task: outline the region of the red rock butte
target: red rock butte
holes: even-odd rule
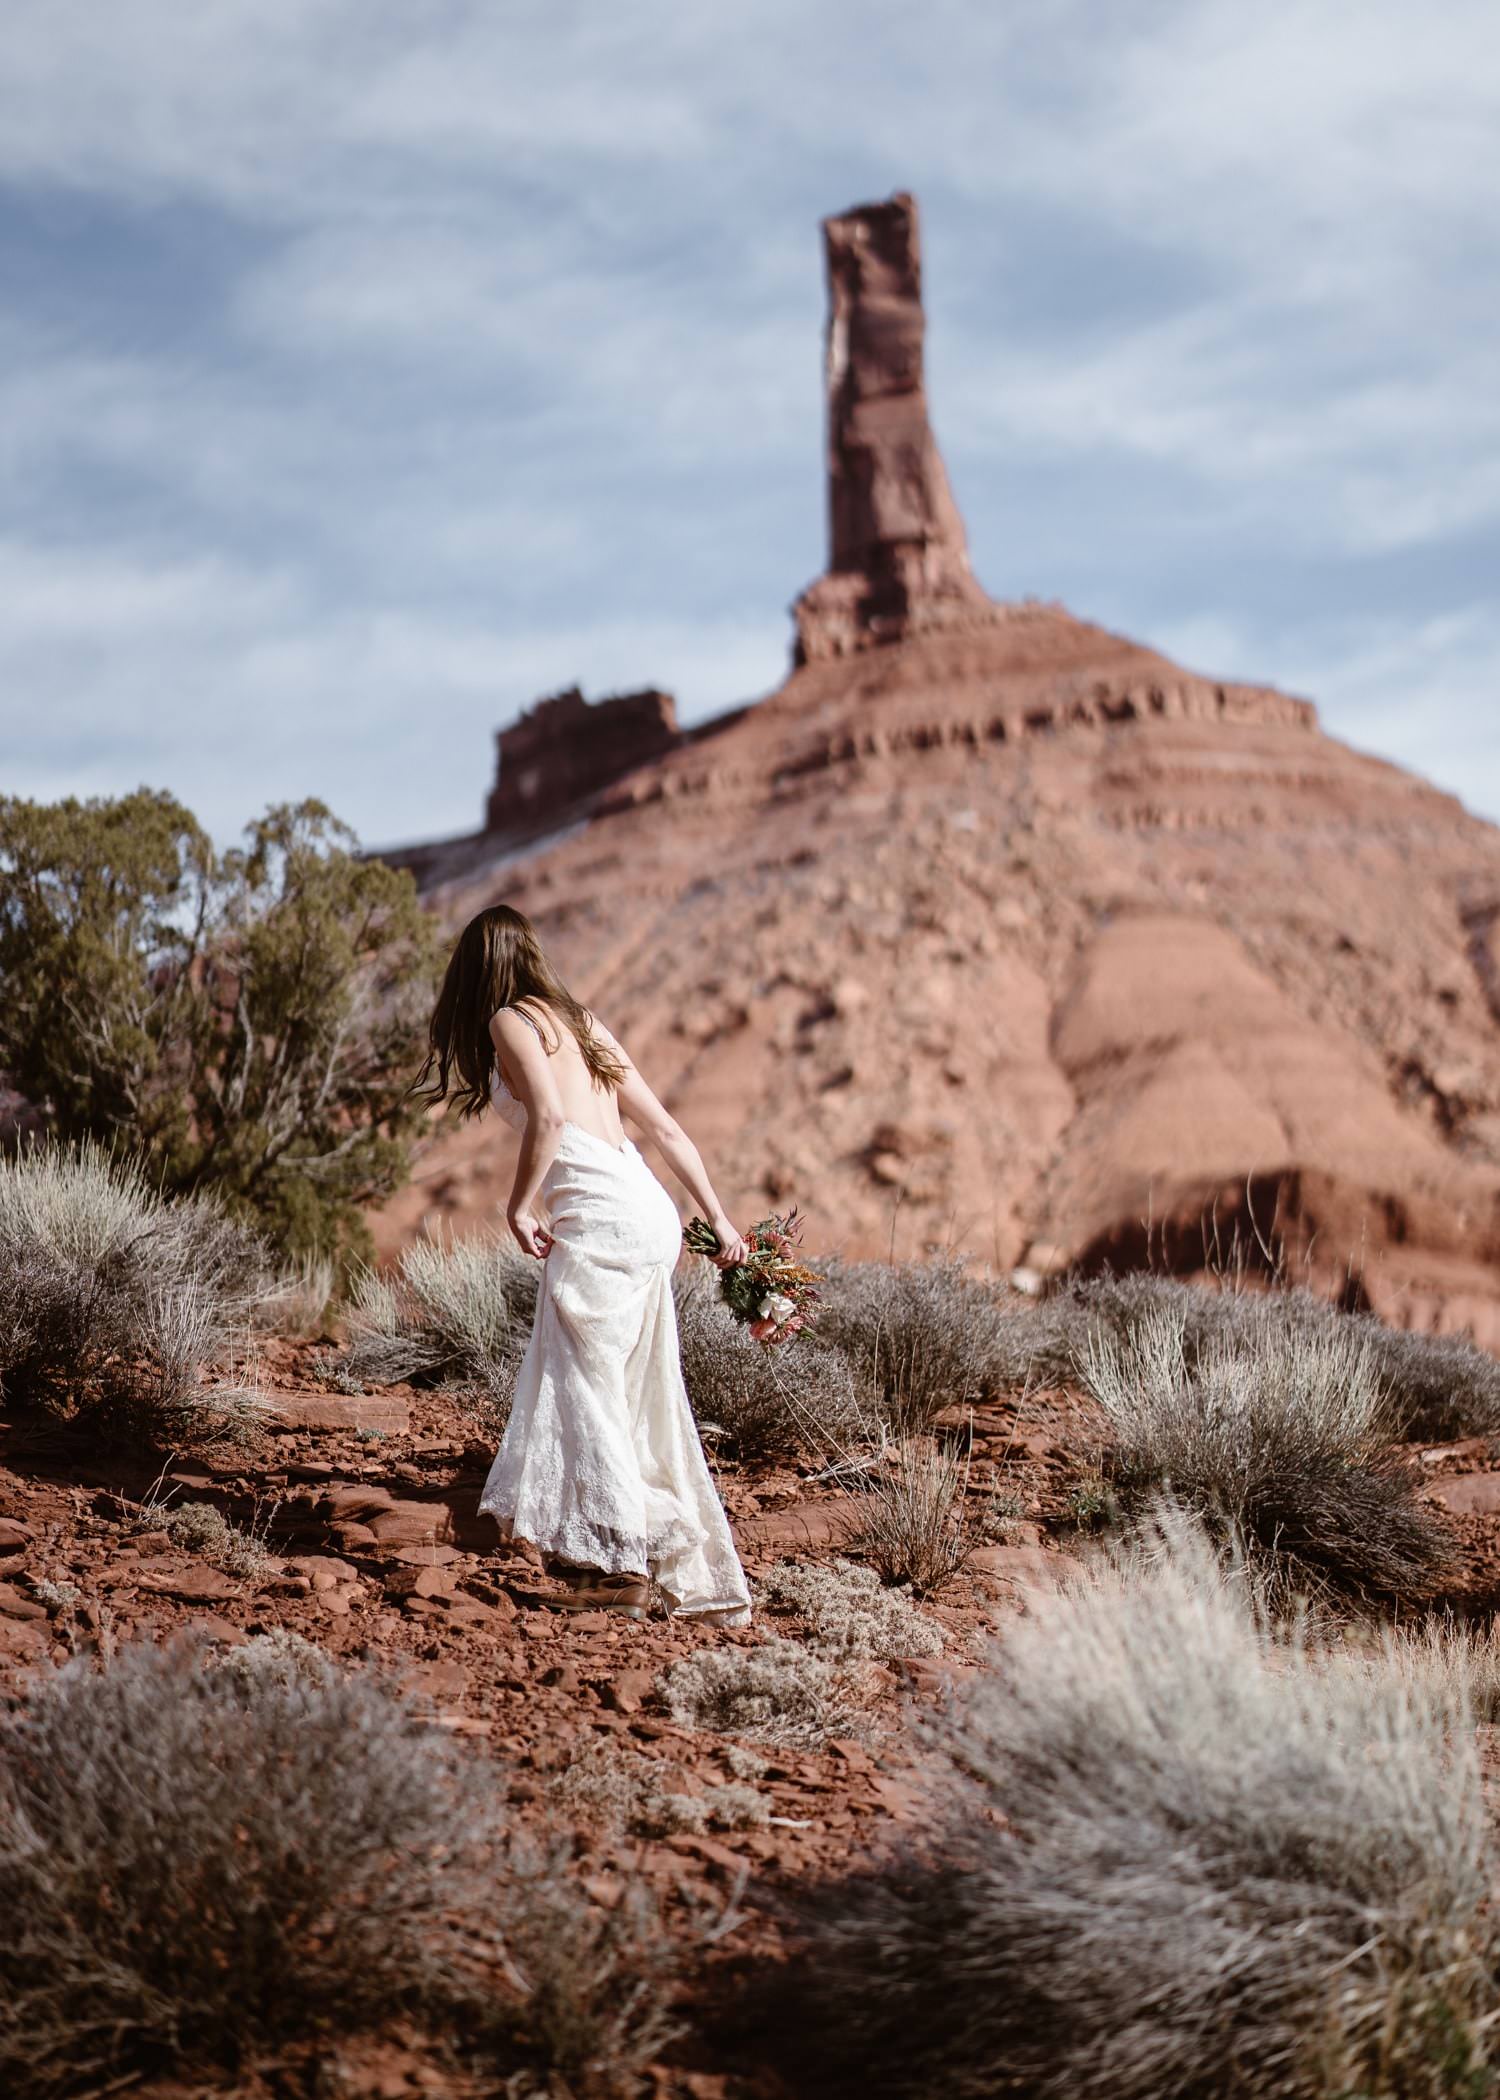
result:
[[[682,731],[670,697],[651,688],[589,705],[575,689],[500,732],[498,776],[481,832],[396,852],[450,921],[502,898],[529,912],[577,993],[598,1008],[696,1138],[736,1215],[798,1201],[813,1245],[866,1255],[958,1248],[1001,1271],[1240,1261],[1254,1273],[1275,1257],[1295,1276],[1402,1324],[1500,1333],[1500,833],[1429,783],[1325,736],[1309,700],[1192,671],[1048,603],[992,601],[971,574],[963,526],[926,415],[918,215],[904,194],[825,222],[829,568],[797,598],[794,666],[770,697]],[[493,1227],[515,1157],[510,1132],[490,1122],[439,1135],[374,1228],[386,1248],[437,1222]]]

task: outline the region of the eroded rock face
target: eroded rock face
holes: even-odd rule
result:
[[[497,734],[497,774],[484,814],[487,830],[502,831],[541,825],[636,766],[673,747],[679,735],[672,695],[650,688],[589,703],[576,686],[539,702]]]
[[[796,1201],[817,1252],[912,1257],[956,1246],[999,1270],[1267,1263],[1269,1247],[1292,1276],[1414,1327],[1467,1328],[1500,1348],[1500,832],[1422,780],[1325,737],[1308,700],[1200,674],[1049,603],[991,603],[969,576],[963,531],[926,422],[915,210],[900,198],[829,221],[831,569],[798,604],[798,665],[768,699],[681,736],[591,793],[581,820],[528,848],[481,837],[418,877],[452,923],[502,897],[530,913],[572,988],[598,1010],[697,1141],[728,1207],[745,1222]],[[442,1222],[489,1231],[510,1184],[516,1139],[489,1120],[441,1138],[373,1228],[385,1249]],[[557,782],[597,781],[617,755],[567,757],[569,738],[605,715],[572,696],[503,765],[557,753]]]
[[[860,206],[824,222],[828,299],[826,382],[829,568],[796,603],[797,662],[815,662],[936,628],[983,621],[991,605],[970,572],[965,532],[928,419],[924,380],[920,242],[915,201],[903,192],[885,203]]]

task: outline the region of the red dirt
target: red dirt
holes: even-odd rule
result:
[[[513,1775],[516,1814],[558,1827],[549,1783],[588,1743],[616,1741],[660,1765],[671,1791],[694,1793],[732,1778],[720,1737],[674,1726],[653,1691],[662,1670],[704,1643],[755,1644],[798,1625],[763,1609],[745,1632],[549,1612],[542,1602],[552,1589],[528,1548],[501,1547],[474,1505],[493,1448],[451,1396],[404,1389],[342,1401],[343,1426],[317,1419],[330,1397],[331,1347],[274,1344],[273,1382],[289,1401],[313,1400],[308,1426],[279,1428],[256,1454],[172,1464],[162,1485],[265,1533],[277,1556],[264,1580],[225,1575],[202,1557],[136,1528],[155,1468],[87,1454],[68,1433],[0,1420],[0,1688],[14,1697],[35,1669],[131,1641],[190,1632],[221,1646],[279,1626],[299,1631],[345,1663],[392,1670],[439,1726],[489,1749]],[[762,1788],[781,1822],[769,1829],[622,1841],[571,1817],[595,1901],[617,1902],[623,1874],[646,1878],[687,1951],[687,2035],[654,2071],[654,2092],[678,2100],[768,2100],[777,2088],[769,2071],[726,2071],[713,2034],[745,1966],[779,1953],[785,1900],[898,1837],[921,1817],[925,1781],[911,1721],[977,1665],[993,1617],[1024,1608],[1024,1585],[1067,1567],[1069,1488],[1084,1464],[1091,1431],[1082,1401],[1062,1391],[975,1411],[969,1497],[976,1514],[999,1491],[1021,1506],[1005,1542],[983,1545],[953,1589],[926,1606],[948,1636],[944,1657],[868,1668],[857,1734],[815,1750],[771,1750]],[[792,1465],[720,1465],[719,1480],[753,1582],[778,1558],[820,1559],[835,1551],[847,1498]],[[1482,1439],[1412,1454],[1463,1538],[1468,1565],[1458,1607],[1489,1608],[1500,1594],[1500,1476]],[[335,2052],[349,2095],[466,2094],[473,2090],[420,2036],[406,2032],[340,2045]],[[696,1941],[705,1913],[719,1911],[738,1893],[742,1922],[706,1952]],[[48,1609],[34,1588],[42,1580],[72,1583],[81,1594],[71,1609]],[[226,2083],[223,2093],[302,2092],[287,2066],[276,2084]],[[409,1426],[361,1439],[361,1417],[389,1425],[404,1408]],[[969,1410],[955,1410],[938,1428],[967,1436]],[[158,2100],[191,2089],[165,2083],[146,2089]]]

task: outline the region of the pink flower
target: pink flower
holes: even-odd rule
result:
[[[767,1317],[761,1317],[750,1323],[749,1332],[754,1339],[764,1341],[774,1332],[776,1324],[773,1318]]]

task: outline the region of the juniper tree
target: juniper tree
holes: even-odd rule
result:
[[[247,828],[244,845],[220,854],[191,813],[167,793],[143,789],[120,798],[42,804],[0,797],[0,1071],[64,1139],[89,1138],[138,1153],[166,1191],[216,1190],[230,1206],[254,1215],[292,1255],[364,1246],[358,1206],[382,1199],[403,1181],[419,1112],[405,1099],[437,973],[437,935],[407,874],[360,855],[353,834],[316,800],[274,807]]]

